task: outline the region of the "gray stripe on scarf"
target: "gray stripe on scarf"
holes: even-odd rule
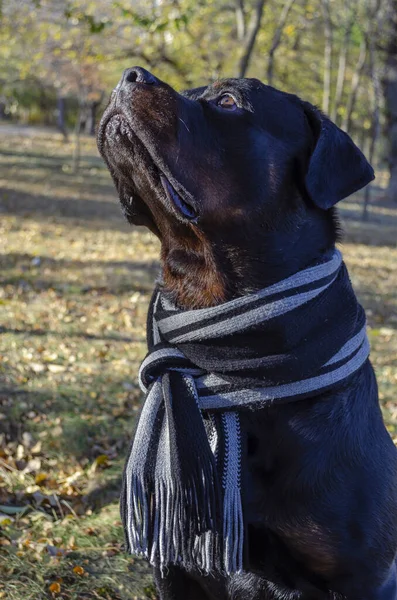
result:
[[[243,558],[243,539],[244,535],[242,507],[240,490],[241,486],[240,480],[241,468],[241,447],[240,424],[239,416],[237,412],[226,412],[222,414],[222,421],[225,434],[225,465],[222,482],[224,491],[223,524],[224,523],[223,535],[225,547],[225,558],[226,572],[229,573],[241,571]]]
[[[136,431],[126,469],[127,499],[128,531],[128,535],[130,547],[135,548],[137,553],[143,555],[148,558],[148,537],[147,532],[148,528],[149,508],[144,499],[145,497],[140,489],[141,483],[144,477],[144,470],[150,442],[150,433],[153,429],[162,400],[161,389],[161,381],[157,380],[153,385],[144,403]],[[132,469],[134,465],[134,478],[131,477]],[[142,523],[141,527],[136,527],[138,522]],[[137,498],[142,498],[141,502],[138,502]]]
[[[218,316],[231,309],[242,308],[248,304],[274,294],[300,287],[317,281],[337,272],[341,265],[342,261],[342,256],[338,249],[335,252],[331,260],[300,272],[282,281],[251,295],[240,297],[223,304],[209,308],[186,311],[183,314],[183,325],[191,325],[199,322],[204,319]],[[160,328],[163,333],[167,333],[181,326],[181,317],[179,314],[164,318],[159,323]],[[162,299],[162,305],[164,309],[171,310],[175,307],[166,299]]]
[[[361,348],[353,358],[342,366],[325,374],[296,382],[269,387],[247,389],[223,393],[219,393],[209,396],[202,396],[200,399],[200,406],[201,410],[205,410],[225,408],[235,408],[257,403],[267,403],[279,399],[302,395],[336,384],[350,376],[360,368],[367,359],[370,351],[369,343],[366,337]],[[199,391],[204,388],[227,383],[219,377],[209,375],[196,383]]]
[[[142,379],[142,373],[144,370],[146,368],[155,361],[160,359],[169,358],[185,358],[184,354],[175,348],[161,348],[150,353],[144,360],[141,364],[138,375],[139,383],[141,390],[146,393],[147,389]],[[200,369],[194,368],[172,368],[172,370],[189,374],[196,377],[202,374],[204,372]]]
[[[328,283],[328,284],[310,291],[295,295],[289,298],[278,300],[265,306],[260,306],[244,313],[229,318],[218,324],[215,331],[213,324],[180,335],[170,336],[170,342],[175,343],[190,342],[209,338],[213,339],[219,337],[243,330],[262,321],[266,321],[287,313],[315,298],[330,286],[337,276]],[[164,332],[161,321],[159,325],[160,332]]]

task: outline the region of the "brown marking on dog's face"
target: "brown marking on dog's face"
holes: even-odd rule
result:
[[[221,270],[216,264],[213,250],[206,239],[198,233],[194,238],[186,239],[181,236],[177,238],[179,243],[176,247],[174,240],[170,238],[170,247],[164,238],[161,250],[161,258],[163,266],[163,281],[166,288],[171,291],[180,305],[188,307],[192,309],[219,304],[227,300],[227,284]],[[180,267],[186,262],[190,268]]]
[[[334,243],[335,223],[331,216],[306,201],[302,182],[313,143],[313,136],[300,101],[295,97],[277,91],[253,79],[223,80],[207,87],[181,94],[143,70],[138,68],[129,70],[113,94],[99,127],[98,146],[114,179],[125,215],[131,223],[146,226],[160,238],[164,285],[180,306],[188,308],[207,307],[253,291],[289,275],[310,263],[317,254]],[[227,95],[226,109],[218,103]],[[312,248],[305,242],[311,238]]]

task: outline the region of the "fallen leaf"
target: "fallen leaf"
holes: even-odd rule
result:
[[[22,435],[22,442],[25,448],[31,448],[34,444],[32,433],[24,431]]]
[[[34,454],[39,454],[41,452],[42,446],[42,442],[39,440],[31,449],[31,453]]]
[[[64,555],[66,551],[63,549],[56,546],[54,546],[50,544],[49,543],[46,547],[47,553],[51,555],[49,556],[57,557],[62,556]]]
[[[85,571],[85,569],[81,566],[76,566],[73,568],[73,572],[76,574],[81,576],[84,575]]]
[[[109,458],[106,454],[102,454],[98,456],[97,456],[90,468],[89,471],[91,474],[95,473],[98,468],[105,468],[109,466]]]
[[[98,466],[107,466],[109,461],[109,459],[107,455],[106,454],[102,454],[97,457],[96,457],[95,461]]]
[[[40,363],[30,363],[30,366],[32,370],[36,373],[40,373],[44,371],[45,371],[46,368],[44,364]]]
[[[38,485],[42,485],[48,479],[48,475],[47,474],[43,472],[39,472],[35,477],[35,483]]]
[[[64,372],[66,369],[66,367],[62,365],[56,364],[48,364],[48,370],[53,373],[57,373]]]
[[[49,591],[53,594],[59,594],[61,591],[61,587],[59,583],[57,582],[53,582],[49,587]]]
[[[33,472],[37,472],[40,470],[41,464],[41,460],[38,458],[34,458],[30,460],[29,460],[25,469],[27,473]]]

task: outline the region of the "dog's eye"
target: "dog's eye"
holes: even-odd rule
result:
[[[237,108],[236,100],[229,94],[224,94],[219,98],[217,102],[217,106],[218,106],[225,109],[233,110]]]

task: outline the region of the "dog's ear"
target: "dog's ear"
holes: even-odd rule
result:
[[[353,142],[349,136],[339,128],[316,108],[312,105],[304,102],[303,106],[308,123],[314,137],[314,148],[310,157],[305,179],[306,189],[312,201],[322,209],[328,209],[344,198],[364,187],[375,178],[373,169],[357,146]]]

